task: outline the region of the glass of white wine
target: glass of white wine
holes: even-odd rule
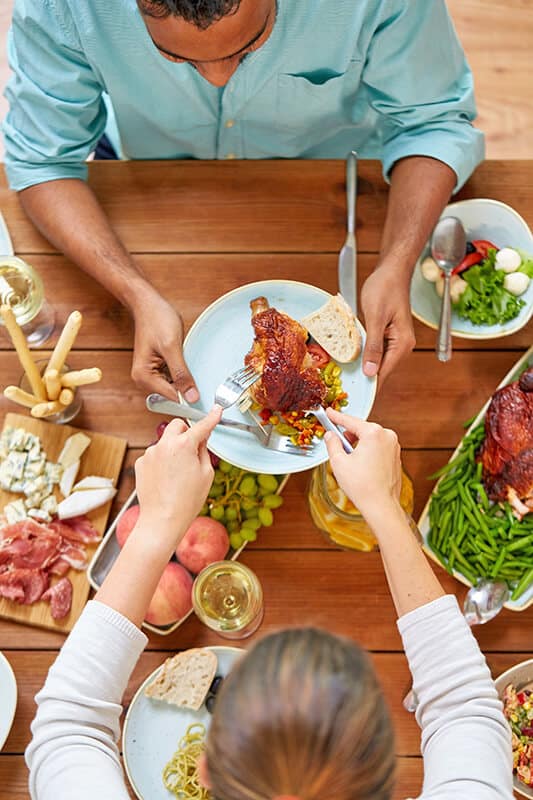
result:
[[[29,344],[35,347],[42,345],[53,333],[55,326],[55,315],[53,310],[45,300],[43,282],[32,266],[15,256],[0,256],[0,304],[11,306],[17,322],[22,329]]]
[[[248,637],[256,631],[263,619],[263,594],[261,585],[256,575],[248,567],[238,562],[229,560],[216,562],[206,567],[196,578],[192,589],[193,608],[199,619],[208,627],[223,637],[231,639],[240,639]]]

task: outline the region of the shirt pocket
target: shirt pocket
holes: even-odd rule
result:
[[[277,124],[279,129],[296,132],[316,127],[331,134],[337,128],[341,128],[353,122],[356,103],[356,96],[361,83],[361,76],[364,63],[362,59],[350,61],[348,68],[344,73],[323,78],[317,72],[309,75],[282,74],[278,75],[276,108]]]

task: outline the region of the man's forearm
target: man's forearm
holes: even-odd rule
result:
[[[443,162],[427,157],[408,157],[397,162],[392,172],[387,214],[384,228],[378,265],[390,264],[395,270],[398,277],[402,277],[409,283],[414,266],[442,211],[448,202],[456,182],[456,173]]]
[[[47,239],[78,266],[99,282],[132,311],[143,293],[151,290],[150,284],[133,260],[112,228],[92,190],[81,180],[63,179],[44,183],[27,188],[19,193],[22,207],[34,224]]]

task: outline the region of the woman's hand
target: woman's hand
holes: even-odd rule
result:
[[[357,438],[359,442],[350,456],[344,452],[340,440],[333,434],[326,434],[325,438],[332,469],[339,486],[368,520],[385,507],[398,507],[402,476],[401,472],[400,447],[395,433],[374,423],[370,423],[328,408],[327,414],[335,424],[340,425]]]
[[[156,533],[166,531],[173,539],[185,532],[202,507],[212,482],[214,474],[207,448],[207,439],[220,418],[223,410],[216,405],[207,416],[190,428],[180,420],[173,420],[166,428],[160,441],[146,450],[144,455],[136,461],[135,468],[137,493],[141,510],[139,521],[150,526]]]

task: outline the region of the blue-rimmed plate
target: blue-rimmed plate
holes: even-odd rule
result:
[[[191,724],[200,723],[208,729],[211,717],[204,705],[197,711],[177,707],[145,696],[144,690],[156,677],[160,670],[160,665],[140,686],[130,704],[125,720],[123,734],[123,755],[126,772],[130,783],[139,800],[169,800],[170,794],[165,787],[162,778],[164,768],[178,748],[180,739]],[[208,648],[217,655],[218,663],[216,674],[225,677],[238,659],[242,657],[245,651],[235,647],[215,646]]]
[[[250,301],[259,296],[265,296],[271,306],[297,320],[316,310],[329,300],[331,295],[317,287],[300,282],[281,280],[271,280],[247,284],[224,295],[208,307],[198,318],[191,328],[184,342],[185,358],[196,380],[202,399],[196,406],[207,412],[212,405],[216,387],[231,373],[243,366],[244,357],[251,348],[254,336],[251,321]],[[263,448],[252,435],[228,430],[219,426],[210,437],[209,448],[217,455],[242,469],[260,473],[289,474],[313,468],[327,460],[325,443],[317,440],[312,455],[307,457],[276,452]],[[344,409],[347,413],[366,419],[371,411],[376,391],[376,379],[363,375],[361,356],[354,363],[341,365],[343,389],[348,393],[348,406]],[[224,412],[228,418],[250,422],[235,406]],[[364,346],[365,332],[362,325],[358,323]]]
[[[4,655],[0,651],[0,751],[3,746],[9,734],[14,718],[17,702],[17,686],[15,676],[11,667]]]
[[[440,217],[455,216],[461,221],[466,232],[468,240],[488,240],[500,248],[507,247],[517,248],[533,255],[533,236],[525,220],[514,210],[502,202],[489,199],[471,199],[452,203],[446,207]],[[462,338],[478,340],[498,338],[516,333],[530,321],[533,314],[533,281],[530,281],[529,287],[521,297],[526,302],[518,316],[506,323],[493,325],[474,325],[470,320],[460,318],[452,307],[452,335]],[[441,299],[437,294],[435,284],[425,279],[421,272],[421,263],[430,253],[428,244],[416,265],[411,284],[411,309],[414,317],[431,328],[438,329],[440,319]]]

